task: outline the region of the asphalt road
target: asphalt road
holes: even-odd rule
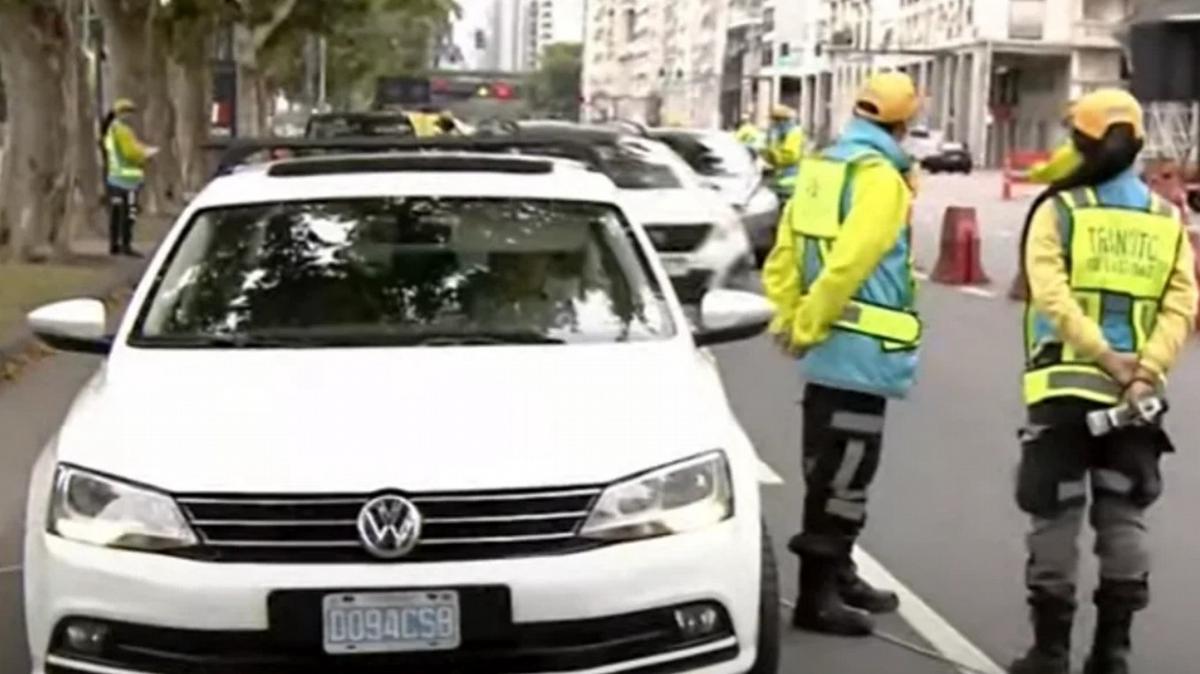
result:
[[[920,383],[912,398],[890,408],[884,461],[872,499],[872,513],[863,548],[959,632],[1001,666],[1028,644],[1022,586],[1024,521],[1011,499],[1017,452],[1015,434],[1022,412],[1019,398],[1020,308],[1001,299],[1015,268],[1014,246],[1023,210],[1021,203],[999,203],[997,178],[986,176],[928,179],[917,213],[917,258],[922,267],[933,268],[941,209],[949,204],[976,205],[984,240],[984,262],[997,287],[972,291],[925,284],[920,299],[927,326]],[[1200,355],[1194,345],[1173,377],[1170,428],[1180,451],[1166,460],[1167,491],[1150,521],[1156,552],[1153,606],[1139,619],[1135,633],[1136,671],[1160,674],[1189,674],[1200,659],[1200,646],[1192,627],[1200,591],[1193,578],[1200,565],[1200,541],[1193,524],[1200,509],[1200,453],[1194,451],[1194,438],[1200,437],[1200,417],[1191,412],[1200,398]],[[16,383],[0,384],[0,673],[15,673],[28,669],[21,624],[19,549],[23,498],[28,465],[97,361],[86,357],[59,355],[29,368]],[[764,460],[781,475],[785,484],[765,487],[768,522],[776,538],[786,596],[795,593],[796,562],[781,546],[798,522],[800,501],[798,400],[801,388],[793,366],[762,339],[719,349],[718,355],[732,405],[755,441]],[[948,674],[956,669],[880,638],[850,641],[787,631],[783,672],[811,674]],[[946,626],[892,616],[881,622],[881,630],[919,647],[928,647]],[[1076,651],[1082,656],[1092,617],[1087,603],[1095,566],[1087,560],[1080,596],[1085,608],[1077,628]]]

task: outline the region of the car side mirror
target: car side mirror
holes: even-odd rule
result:
[[[707,292],[701,301],[698,325],[693,331],[693,337],[697,346],[705,346],[742,340],[757,336],[765,330],[773,316],[773,307],[763,296],[750,292],[725,289],[715,289]]]
[[[97,299],[81,298],[62,301],[43,306],[29,313],[26,318],[34,334],[50,347],[65,351],[103,355],[110,352],[114,336],[106,333],[107,313],[104,303]]]

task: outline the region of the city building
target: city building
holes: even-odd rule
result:
[[[722,71],[724,66],[728,0],[589,0],[584,37],[584,112],[589,119],[627,119],[649,123],[696,127],[715,127],[721,123]]]
[[[584,0],[528,0],[529,7],[528,16],[529,68],[536,68],[542,52],[548,45],[558,43],[579,43],[583,41],[584,25]]]
[[[996,166],[1011,149],[1045,149],[1057,143],[1063,132],[1060,123],[1069,100],[1100,86],[1120,85],[1127,77],[1122,52],[1114,33],[1134,5],[1128,0],[821,0],[804,22],[797,68],[800,79],[800,120],[818,140],[828,139],[849,118],[854,93],[873,70],[900,69],[913,76],[925,97],[921,122],[944,133],[946,138],[966,143],[979,162]],[[776,92],[772,100],[784,99],[783,92]],[[764,42],[771,41],[771,33],[764,31]]]

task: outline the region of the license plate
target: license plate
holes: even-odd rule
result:
[[[678,276],[683,276],[687,274],[689,270],[689,266],[686,258],[682,258],[662,257],[662,263],[668,275],[673,277]]]
[[[455,590],[328,594],[323,599],[323,639],[325,653],[342,654],[449,650],[459,648],[461,641],[459,596]]]

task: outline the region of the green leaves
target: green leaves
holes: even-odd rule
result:
[[[537,110],[545,113],[570,119],[577,119],[579,110],[579,100],[581,92],[582,58],[582,45],[578,43],[554,43],[546,46],[542,53],[540,68],[529,77],[528,86],[532,103]]]

